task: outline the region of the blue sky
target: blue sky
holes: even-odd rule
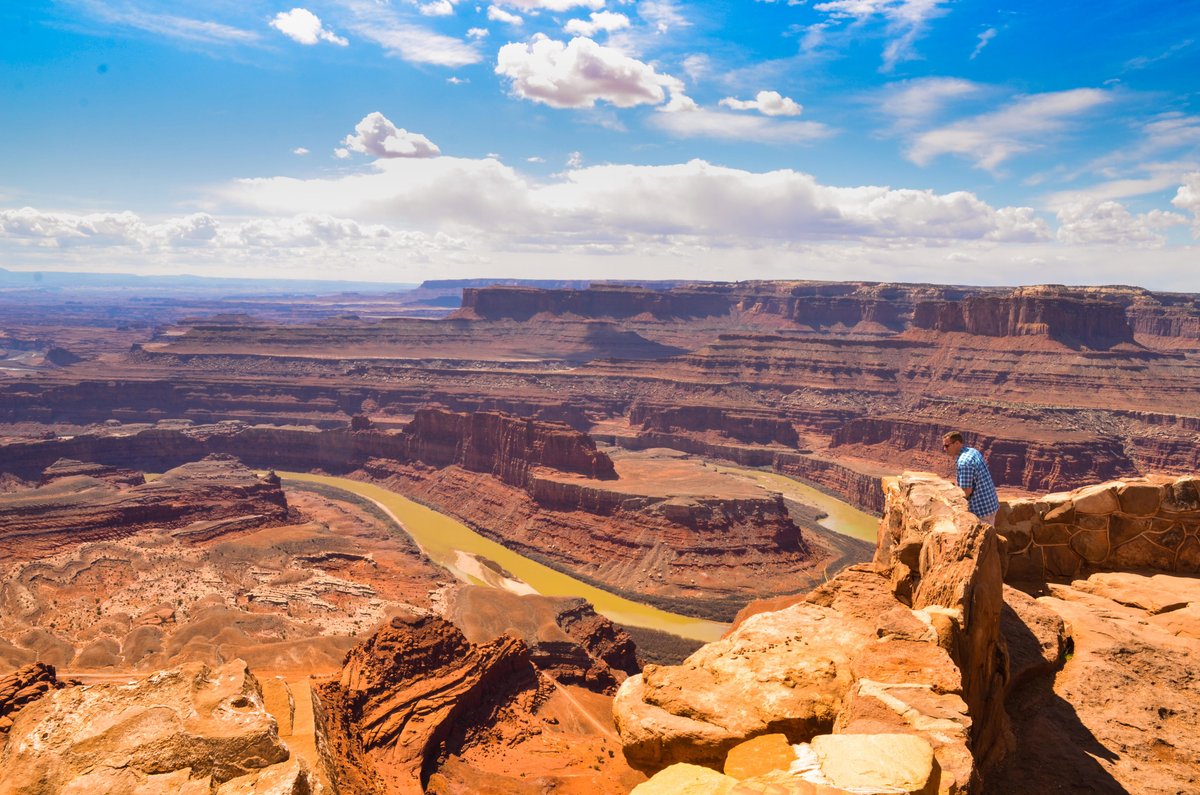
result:
[[[554,278],[815,278],[978,283],[1132,283],[1161,289],[1200,290],[1200,3],[1135,2],[982,4],[963,0],[740,0],[702,3],[605,0],[324,0],[295,5],[246,0],[63,0],[0,4],[0,264],[7,268],[400,280],[484,275]]]

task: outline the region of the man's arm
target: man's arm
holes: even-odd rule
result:
[[[959,486],[963,491],[965,496],[969,499],[974,490],[975,474],[974,468],[968,463],[957,463],[956,467],[957,481]]]

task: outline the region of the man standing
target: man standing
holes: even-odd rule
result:
[[[943,449],[952,457],[956,459],[957,482],[967,498],[970,511],[985,523],[993,524],[999,507],[999,503],[993,480],[981,453],[974,448],[964,446],[962,434],[956,431],[943,435]]]

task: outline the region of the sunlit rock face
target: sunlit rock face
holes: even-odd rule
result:
[[[213,669],[199,663],[160,672],[131,682],[68,687],[51,692],[18,712],[0,756],[0,777],[7,791],[37,795],[68,792],[148,792],[183,793],[256,791],[267,792],[308,792],[310,773],[279,739],[276,721],[264,710],[261,688],[242,662],[238,661]]]

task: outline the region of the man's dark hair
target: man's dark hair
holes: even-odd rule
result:
[[[943,439],[944,444],[955,443],[953,442],[963,443],[963,437],[961,432],[955,431],[944,434]]]

